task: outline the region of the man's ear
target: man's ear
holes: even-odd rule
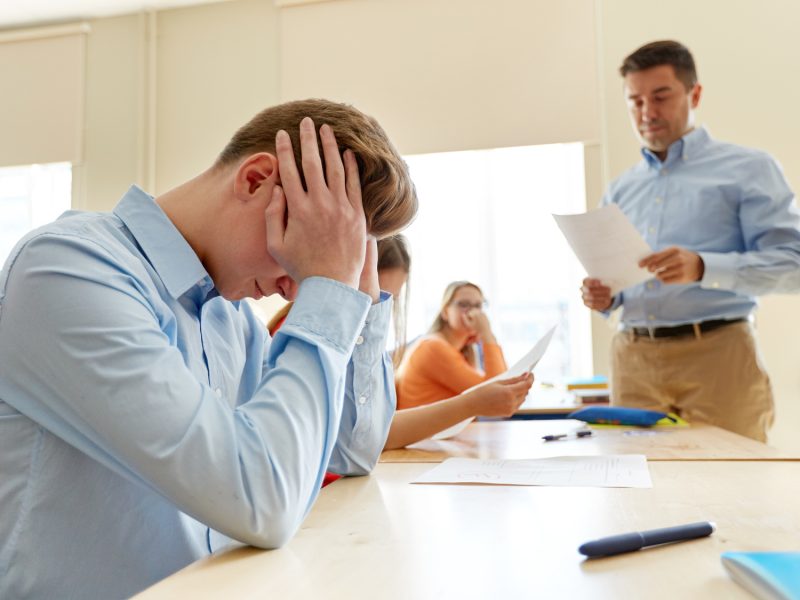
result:
[[[244,201],[262,196],[265,192],[270,195],[273,186],[278,182],[278,162],[275,156],[265,151],[248,156],[238,167],[234,179],[234,195]]]
[[[694,87],[690,93],[690,105],[692,109],[696,109],[699,104],[701,98],[702,92],[702,86],[697,82]]]

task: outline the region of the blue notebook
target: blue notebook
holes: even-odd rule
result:
[[[767,600],[800,600],[800,552],[726,552],[721,555],[722,563],[733,580],[760,599]]]

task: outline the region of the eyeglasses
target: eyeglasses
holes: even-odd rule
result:
[[[454,302],[454,304],[459,310],[466,311],[473,309],[481,310],[486,308],[488,303],[485,301],[475,303],[463,300]]]

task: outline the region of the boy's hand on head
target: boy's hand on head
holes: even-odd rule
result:
[[[377,239],[372,236],[367,236],[366,251],[364,263],[360,277],[359,286],[359,290],[369,295],[375,304],[380,298],[380,286],[377,267],[378,263]]]
[[[324,175],[313,121],[307,117],[300,123],[300,135],[303,173],[308,191],[304,190],[295,160],[289,135],[284,131],[279,131],[276,140],[281,185],[275,187],[266,215],[268,250],[298,284],[309,276],[322,276],[342,282],[354,288],[358,288],[364,266],[367,243],[366,223],[361,198],[361,191],[357,165],[354,154],[349,150],[345,151],[343,164],[332,129],[326,124],[319,129],[326,166]]]

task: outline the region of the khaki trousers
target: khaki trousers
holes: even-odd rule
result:
[[[658,338],[639,336],[627,331],[617,332],[612,341],[611,405],[635,407],[675,413],[688,421],[709,423],[763,442],[774,419],[774,401],[770,382],[757,351],[752,325],[748,322],[737,322],[698,335]]]

